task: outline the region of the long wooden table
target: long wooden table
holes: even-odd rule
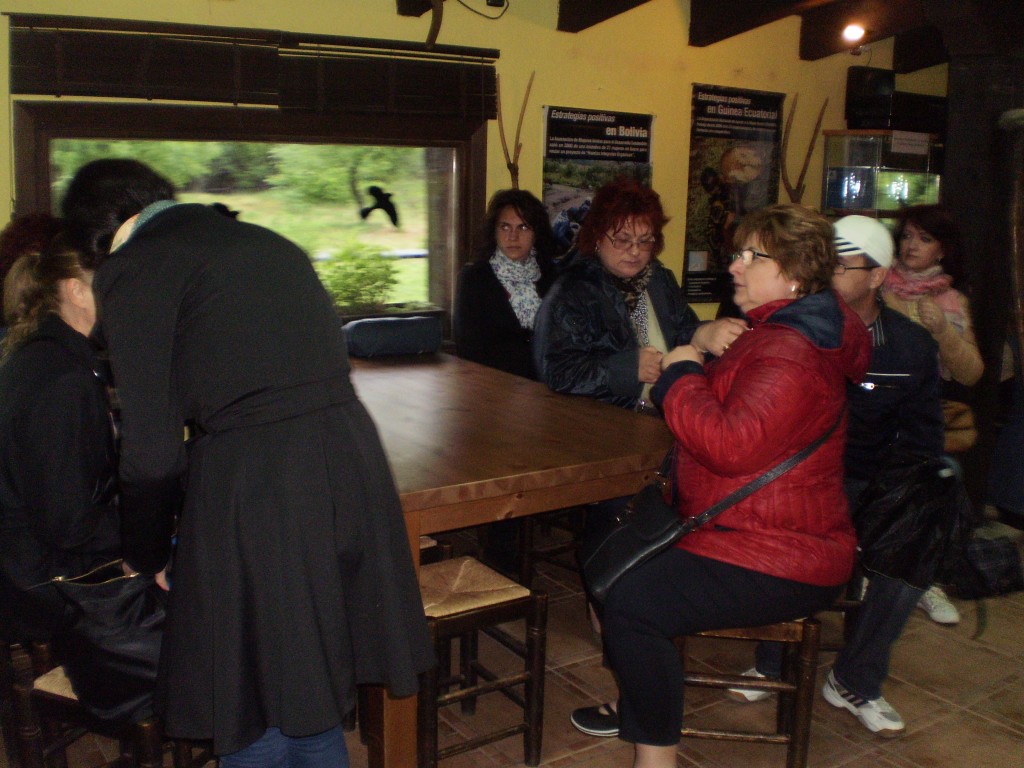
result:
[[[418,552],[419,536],[631,494],[653,476],[672,441],[664,422],[589,399],[552,393],[544,385],[446,355],[353,360],[352,381],[378,427],[399,489],[412,552]],[[413,768],[416,764],[416,708],[414,698],[396,699],[376,690],[367,716],[370,727],[368,742],[370,768]]]

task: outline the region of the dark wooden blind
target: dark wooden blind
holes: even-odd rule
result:
[[[432,50],[416,43],[254,30],[71,17],[12,14],[10,19],[11,94],[178,100],[267,105],[325,114],[360,113],[399,116],[436,115],[480,122],[496,117],[495,50],[436,45]]]

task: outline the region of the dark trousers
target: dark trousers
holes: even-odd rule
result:
[[[762,625],[804,617],[830,605],[843,587],[820,587],[778,578],[706,558],[673,547],[626,575],[612,590],[604,607],[603,634],[607,656],[619,683],[620,739],[645,745],[666,746],[677,744],[683,715],[683,668],[672,639],[704,630]]]

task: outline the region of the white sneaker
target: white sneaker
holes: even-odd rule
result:
[[[889,738],[900,735],[905,730],[905,724],[900,716],[883,697],[871,700],[867,700],[847,690],[836,681],[834,673],[830,670],[822,689],[823,696],[827,702],[835,707],[845,709],[854,715],[869,730],[881,736]]]
[[[957,609],[951,602],[940,586],[933,586],[924,592],[919,601],[917,607],[925,611],[934,622],[945,625],[954,625],[959,623],[961,618]]]
[[[729,698],[742,702],[757,702],[769,698],[772,694],[767,691],[743,688],[727,688],[726,693]],[[741,674],[745,677],[764,679],[766,676],[758,672],[756,668],[751,668]]]

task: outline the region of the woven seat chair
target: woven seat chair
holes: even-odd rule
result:
[[[171,750],[174,768],[199,768],[211,760],[209,749],[196,750],[191,742],[164,739],[160,722],[155,718],[148,718],[115,730],[109,730],[98,724],[80,704],[62,667],[54,664],[48,644],[36,642],[29,648],[19,645],[10,646],[9,650],[14,677],[12,688],[14,733],[22,768],[67,768],[67,748],[90,732],[118,738],[120,744],[119,757],[104,765],[128,768],[162,768],[165,750]]]
[[[583,527],[584,507],[571,507],[544,514],[523,517],[519,543],[520,559],[520,584],[530,587],[536,574],[536,564],[542,561],[569,571],[579,572],[576,552]],[[555,543],[538,541],[538,534],[548,534],[552,529],[564,532],[566,536]]]
[[[786,768],[805,768],[807,762],[812,708],[815,691],[821,625],[813,618],[756,627],[698,632],[694,637],[752,641],[774,641],[782,643],[784,648],[782,674],[780,679],[746,677],[736,674],[697,673],[687,670],[686,638],[675,638],[684,666],[684,685],[720,689],[741,688],[765,691],[778,694],[775,732],[738,731],[704,728],[682,727],[681,734],[686,737],[778,744],[787,746]]]
[[[547,596],[516,583],[470,557],[461,557],[423,566],[420,570],[421,595],[431,637],[442,665],[423,675],[418,701],[419,761],[420,768],[433,768],[440,760],[501,739],[523,734],[525,765],[539,765],[541,751],[547,608]],[[460,703],[464,714],[473,714],[477,697],[499,691],[524,710],[520,722],[438,749],[438,712],[441,707]],[[499,677],[482,665],[478,657],[478,634],[481,630],[524,660],[523,671]],[[456,639],[460,642],[458,674],[443,678],[447,665],[442,662]],[[524,619],[526,627],[525,643],[511,636],[497,625]]]

